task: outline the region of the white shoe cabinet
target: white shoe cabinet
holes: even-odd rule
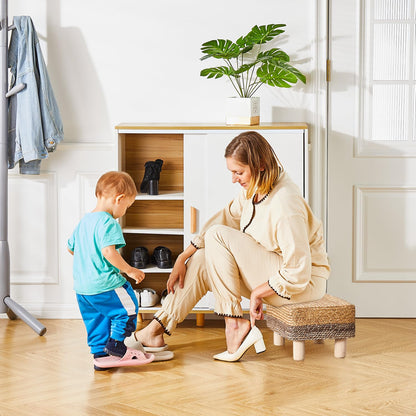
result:
[[[227,144],[241,132],[251,130],[257,131],[265,137],[273,147],[284,167],[303,192],[304,197],[308,200],[308,134],[307,125],[303,123],[267,123],[254,126],[237,126],[206,124],[161,124],[123,123],[116,126],[118,137],[118,151],[119,169],[127,172],[134,178],[138,191],[143,178],[145,162],[162,158],[163,162],[159,185],[159,195],[155,196],[139,193],[134,204],[127,212],[121,221],[126,243],[122,254],[128,262],[133,248],[140,246],[147,247],[151,256],[154,248],[160,245],[168,247],[172,251],[173,259],[183,250],[209,217],[223,207],[240,191],[239,185],[231,183],[231,175],[226,168],[224,153]],[[135,288],[154,288],[160,295],[166,284],[171,269],[160,269],[150,264],[145,270],[146,278],[140,285],[134,285]],[[193,312],[197,314],[197,325],[203,325],[204,313],[212,313],[214,305],[213,293],[208,293],[195,307]],[[160,306],[149,308],[140,308],[140,313],[154,313]],[[243,307],[248,310],[248,299],[243,299]]]

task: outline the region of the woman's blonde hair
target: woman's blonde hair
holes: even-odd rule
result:
[[[114,196],[124,194],[128,197],[132,197],[137,195],[137,189],[133,179],[128,173],[124,172],[115,171],[111,171],[102,175],[99,179],[96,185],[95,193],[96,197],[109,196]]]
[[[251,198],[255,192],[262,194],[266,194],[270,192],[284,170],[282,165],[271,146],[263,136],[254,131],[248,131],[240,134],[231,141],[226,148],[224,158],[232,158],[241,164],[249,166],[251,174],[251,181],[247,190],[247,198]]]

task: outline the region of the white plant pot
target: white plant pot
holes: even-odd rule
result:
[[[243,98],[239,97],[231,97],[227,98],[226,105],[226,124],[231,125],[258,125],[260,122],[260,97]]]

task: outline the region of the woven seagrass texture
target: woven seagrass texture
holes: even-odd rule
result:
[[[316,301],[293,304],[289,304],[278,307],[268,305],[264,314],[277,319],[287,326],[303,326],[314,325],[337,324],[346,324],[355,322],[355,306],[342,299],[326,294],[324,297]]]
[[[332,339],[340,339],[355,337],[355,323],[328,324],[318,325],[292,326],[286,324],[273,316],[266,315],[265,318],[268,328],[277,333],[284,338],[296,341]]]

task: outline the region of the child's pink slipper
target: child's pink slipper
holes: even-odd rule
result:
[[[129,348],[127,348],[126,354],[122,357],[112,356],[101,357],[94,359],[94,367],[98,370],[106,368],[110,368],[131,366],[135,366],[147,364],[153,361],[155,357],[153,354],[145,353],[144,352]]]

